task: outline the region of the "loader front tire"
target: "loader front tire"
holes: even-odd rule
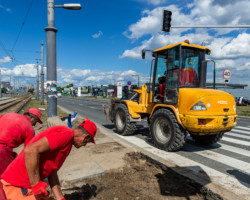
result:
[[[157,147],[164,150],[169,151],[176,151],[182,148],[185,143],[185,138],[186,134],[184,130],[181,129],[180,125],[179,125],[175,116],[170,110],[164,109],[158,109],[153,115],[150,121],[150,132],[155,145]]]
[[[130,115],[128,111],[127,106],[123,104],[119,104],[115,110],[115,114],[114,119],[115,126],[117,133],[124,136],[133,134],[136,129],[136,123],[134,123],[130,122]]]
[[[223,133],[219,133],[211,135],[192,135],[191,133],[191,137],[195,140],[195,142],[199,144],[210,145],[218,142],[222,137],[224,133],[222,132]]]

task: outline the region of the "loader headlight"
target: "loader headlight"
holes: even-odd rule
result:
[[[201,101],[200,101],[194,105],[191,109],[192,110],[202,111],[206,111],[207,109],[203,102]]]

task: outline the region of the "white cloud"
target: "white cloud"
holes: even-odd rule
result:
[[[166,2],[168,0],[145,0],[147,1],[143,0],[136,0],[143,3],[147,2],[145,3],[151,4],[156,6],[162,4]]]
[[[2,5],[0,5],[0,8],[4,9],[6,12],[12,12],[12,10],[11,9],[6,7]]]
[[[98,38],[102,36],[103,34],[102,30],[101,32],[100,30],[99,32],[91,36],[94,38]]]
[[[147,0],[147,2],[154,5],[158,5],[162,4],[166,2],[166,0]]]
[[[8,63],[12,61],[12,57],[8,56],[7,57],[3,57],[3,59],[0,59],[0,63]]]
[[[133,84],[137,84],[137,77],[132,76],[138,74],[137,72],[132,70],[122,71],[104,71],[93,69],[65,69],[58,72],[58,81],[61,85],[62,86],[66,85],[70,83],[74,83],[75,86],[79,86],[94,85],[96,84],[101,85],[114,84],[114,82],[118,81],[122,81],[123,84],[127,84],[127,81],[132,81]],[[148,75],[144,74],[139,74],[141,84],[146,82],[150,80],[149,79]]]

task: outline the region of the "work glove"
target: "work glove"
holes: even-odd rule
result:
[[[48,184],[44,182],[40,181],[39,181],[36,185],[31,187],[32,191],[35,197],[36,196],[48,196],[49,194],[47,190],[46,189],[48,186]]]

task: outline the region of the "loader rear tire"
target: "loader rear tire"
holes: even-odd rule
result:
[[[164,150],[169,151],[176,151],[182,148],[185,143],[185,139],[186,135],[185,131],[181,129],[180,125],[179,125],[175,116],[170,110],[164,109],[158,109],[153,115],[150,122],[150,132],[155,145],[157,147]]]
[[[195,142],[199,144],[210,145],[216,143],[221,139],[224,134],[225,133],[216,133],[218,134],[208,135],[192,135],[191,133],[191,137],[195,140]]]
[[[129,135],[133,134],[136,129],[136,123],[134,123],[130,122],[130,115],[128,111],[127,106],[123,104],[119,104],[115,110],[115,113],[114,120],[116,131],[121,135],[126,136],[124,135]]]

